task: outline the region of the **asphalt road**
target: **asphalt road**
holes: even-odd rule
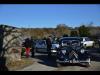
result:
[[[100,49],[90,49],[91,57],[91,66],[90,67],[86,67],[82,65],[78,64],[70,64],[64,65],[60,67],[57,67],[56,65],[55,58],[54,57],[50,59],[51,58],[48,58],[46,54],[41,54],[37,53],[34,59],[33,57],[32,60],[36,62],[34,64],[23,69],[17,71],[100,71],[100,52],[97,51],[100,50]]]

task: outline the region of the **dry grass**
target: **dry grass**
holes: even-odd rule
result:
[[[13,71],[24,68],[25,67],[33,64],[33,61],[31,59],[25,58],[21,58],[23,59],[19,61],[15,61],[13,62],[7,63],[7,66],[10,71]]]

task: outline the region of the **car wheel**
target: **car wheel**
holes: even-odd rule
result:
[[[86,67],[90,67],[90,59],[89,57],[87,61],[89,62],[86,63]]]
[[[85,63],[86,67],[90,67],[90,63],[88,62],[89,63]]]
[[[86,49],[87,48],[85,43],[84,48]]]
[[[92,48],[96,47],[95,46],[95,43],[93,43]]]

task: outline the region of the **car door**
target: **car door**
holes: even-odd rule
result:
[[[86,46],[93,46],[93,41],[92,41],[88,38],[83,38],[85,39],[84,44],[85,42]]]

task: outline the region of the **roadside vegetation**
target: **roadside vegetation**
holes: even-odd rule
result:
[[[69,36],[75,37],[77,36],[86,37],[90,37],[91,39],[91,40],[95,41],[96,46],[95,47],[99,46],[97,44],[97,40],[99,36],[100,38],[100,27],[98,27],[92,24],[86,25],[82,24],[84,25],[80,25],[80,27],[69,27],[68,25],[64,24],[58,24],[56,28],[18,28],[7,25],[1,24],[0,27],[0,51],[1,49],[0,54],[0,62],[2,58],[6,56],[7,57],[11,55],[11,53],[12,55],[13,53],[12,58],[13,56],[14,58],[14,53],[16,54],[17,52],[17,55],[18,59],[19,59],[18,55],[19,56],[18,52],[19,53],[21,52],[17,50],[20,48],[21,48],[22,50],[21,45],[25,37],[30,36],[35,40],[38,39],[44,39],[50,35],[54,37],[56,37],[60,38],[62,35],[63,37],[66,36],[64,37]],[[12,62],[13,58],[11,60],[11,61],[7,61],[6,60],[8,59],[8,57],[5,61],[6,61],[6,62],[4,65],[6,65],[10,70],[14,70],[20,68],[18,67],[23,67],[34,63],[31,60],[23,58],[19,61],[17,61],[17,59],[16,56],[14,59],[16,59],[14,62],[13,60]],[[16,48],[16,51],[14,52],[14,51],[12,52],[13,48],[12,50],[12,47]]]

